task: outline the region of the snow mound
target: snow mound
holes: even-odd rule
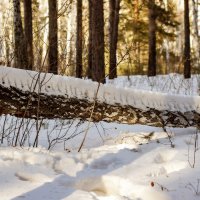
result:
[[[19,180],[25,181],[36,182],[51,182],[52,180],[52,179],[45,175],[40,173],[31,173],[20,171],[18,172],[17,173],[16,171],[15,176],[19,178]]]
[[[111,196],[116,197],[117,200],[120,197],[125,200],[125,199],[130,200],[128,199],[135,200],[156,200],[154,199],[170,200],[170,199],[165,192],[160,192],[153,189],[148,189],[150,188],[139,185],[136,185],[131,182],[127,179],[115,176],[103,175],[105,176],[97,177],[91,177],[86,179],[82,179],[76,182],[74,186],[77,189],[95,193],[98,197],[105,196]]]
[[[131,182],[122,178],[113,176],[108,176],[104,175],[106,176],[96,177],[91,177],[86,179],[82,179],[76,182],[74,186],[75,188],[83,190],[90,192],[94,192],[100,196],[115,195],[127,196],[125,195],[129,194],[130,196],[130,192],[133,186]]]
[[[164,163],[169,161],[173,159],[175,156],[177,152],[174,150],[166,150],[168,151],[163,151],[157,154],[154,159],[154,162],[160,164],[160,163]]]

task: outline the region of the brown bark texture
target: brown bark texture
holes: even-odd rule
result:
[[[77,78],[81,78],[82,76],[82,0],[77,0],[77,28],[76,32],[77,30],[76,37],[76,76]]]
[[[109,79],[113,79],[117,77],[117,58],[116,54],[117,50],[118,32],[119,16],[120,4],[120,0],[109,0],[109,41],[110,56],[109,65]]]
[[[92,5],[92,77],[93,81],[102,82],[100,83],[105,83],[105,68],[104,49],[104,17],[103,0],[93,0],[91,1]]]
[[[23,0],[24,6],[24,25],[25,39],[27,47],[28,60],[28,64],[27,69],[32,70],[33,68],[33,60],[34,62],[33,55],[33,37],[32,20],[32,0],[25,0],[24,2]]]
[[[185,36],[184,44],[185,42],[184,51],[184,77],[187,78],[191,78],[191,67],[190,58],[191,60],[190,55],[190,30],[189,13],[189,2],[188,0],[184,0],[184,38]]]
[[[57,20],[58,16],[57,9],[57,0],[48,0],[49,6],[49,45],[48,52],[49,72],[50,73],[58,74],[58,24]]]
[[[107,103],[97,101],[92,115],[91,120],[90,115],[94,104],[95,103],[86,99],[79,99],[75,97],[70,98],[66,96],[58,95],[50,95],[42,93],[39,94],[35,92],[23,91],[15,87],[6,87],[2,84],[0,84],[0,115],[4,114],[8,114],[13,115],[17,117],[40,119],[46,118],[51,119],[55,118],[66,119],[71,119],[78,118],[84,120],[89,120],[89,119],[94,122],[104,121],[109,122],[116,122],[128,124],[140,124],[161,127],[169,126],[170,127],[185,127],[196,126],[200,129],[200,114],[195,111],[180,112],[180,111],[157,110],[152,108],[145,110],[135,108],[129,105],[123,105],[117,104],[111,105]]]
[[[14,51],[14,66],[17,68],[26,69],[28,65],[28,61],[27,48],[25,39],[24,32],[22,25],[21,11],[20,6],[20,0],[13,0],[14,14],[14,44],[15,42]]]
[[[149,50],[148,67],[148,76],[156,76],[156,16],[157,18],[156,14],[155,5],[155,0],[150,0],[148,4],[148,8],[149,14],[148,13],[149,21]]]
[[[88,23],[89,28],[89,32],[88,45],[88,65],[87,74],[89,79],[92,79],[92,0],[88,0],[88,4],[89,20],[88,18],[89,24]]]

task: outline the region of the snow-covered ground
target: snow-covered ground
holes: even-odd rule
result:
[[[194,127],[183,129],[168,128],[166,133],[160,128],[137,125],[126,125],[100,122],[96,124],[91,123],[87,137],[81,152],[77,152],[88,125],[77,120],[64,121],[60,120],[44,120],[41,125],[37,148],[32,147],[37,134],[37,123],[33,120],[22,120],[9,116],[0,116],[0,141],[3,142],[0,146],[0,200],[65,200],[171,200],[200,200],[200,158],[199,141],[197,137],[199,133]],[[138,94],[137,98],[147,98],[151,101],[155,93],[162,104],[162,94],[169,100],[164,103],[170,106],[169,99],[171,94],[171,105],[177,105],[176,109],[184,110],[183,106],[194,108],[200,104],[199,97],[199,77],[195,76],[190,80],[185,81],[179,75],[159,76],[150,80],[146,77],[136,76],[127,81],[124,76],[109,83],[101,90],[99,99],[117,101],[128,103],[132,102],[130,93]],[[97,84],[87,81],[86,82],[58,76],[52,78],[50,74],[46,74],[44,79],[40,77],[43,84],[41,91],[50,94],[66,94],[83,98],[88,95],[92,99],[96,90]],[[0,67],[0,83],[6,86],[13,85],[25,90],[32,88],[34,73],[16,69]],[[23,147],[11,147],[20,127],[19,141],[24,141]],[[124,91],[122,87],[132,87]],[[148,101],[144,101],[143,105],[147,106]],[[144,89],[140,97],[140,88]],[[180,107],[179,102],[185,105]],[[115,94],[114,97],[108,93]],[[106,99],[102,99],[105,94]],[[122,98],[123,94],[127,98]]]
[[[185,79],[184,80],[183,75],[177,74],[171,74],[167,75],[158,75],[155,77],[141,76],[141,75],[126,77],[128,76],[122,76],[112,81],[107,81],[111,84],[113,84],[119,87],[127,87],[142,90],[152,91],[166,93],[170,94],[189,95],[199,95],[200,93],[200,75],[192,75],[191,79]]]
[[[1,186],[0,195],[2,200],[19,200],[23,199],[30,200],[58,200],[62,199],[71,200],[153,200],[196,200],[200,198],[200,151],[196,151],[196,159],[194,168],[190,167],[194,162],[194,146],[195,128],[173,130],[172,143],[176,146],[172,149],[168,138],[165,133],[158,129],[138,125],[130,127],[129,131],[104,137],[104,145],[95,133],[90,133],[89,138],[90,142],[95,141],[98,147],[88,148],[84,148],[79,154],[75,151],[70,152],[64,151],[48,151],[42,147],[38,148],[22,148],[0,147],[0,182]]]

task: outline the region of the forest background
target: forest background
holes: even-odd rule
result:
[[[78,78],[85,77],[91,78],[95,81],[104,82],[104,77],[108,75],[111,80],[119,75],[124,75],[128,76],[138,74],[152,76],[157,74],[180,73],[185,75],[185,78],[190,78],[191,73],[199,73],[200,44],[199,23],[199,0],[155,0],[151,1],[145,0],[111,0],[105,1],[101,0],[97,1],[93,0],[60,0],[56,1],[52,0],[45,1],[31,0],[12,0],[14,1],[3,0],[0,4],[0,64],[19,68],[28,69],[78,77]]]

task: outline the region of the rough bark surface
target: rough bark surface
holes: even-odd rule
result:
[[[32,21],[32,0],[26,0],[22,3],[24,3],[24,25],[25,37],[27,48],[28,60],[28,64],[27,69],[32,70],[33,66],[33,38]]]
[[[118,32],[119,16],[120,4],[120,0],[109,0],[109,26],[109,38],[110,42],[109,46],[110,50],[110,54],[109,71],[109,79],[113,79],[117,77],[117,68],[116,70],[117,64],[117,59],[116,54],[117,50]]]
[[[24,32],[22,25],[21,13],[20,4],[20,0],[13,0],[14,14],[14,40],[15,44],[14,51],[14,66],[17,68],[27,69],[28,63],[27,48],[25,39]]]
[[[184,0],[184,33],[185,39],[184,43],[185,41],[184,52],[184,77],[187,78],[191,78],[191,67],[190,58],[191,60],[190,55],[190,30],[189,13],[189,2],[188,0]]]
[[[76,76],[77,78],[81,78],[82,76],[82,0],[77,0],[77,28],[76,32],[77,30],[76,37]]]
[[[48,51],[49,69],[49,73],[52,73],[57,74],[58,72],[58,33],[57,10],[57,0],[48,0],[49,6],[49,47]]]
[[[148,9],[149,15],[148,13],[149,21],[149,50],[148,67],[148,76],[156,76],[156,15],[155,4],[155,0],[150,0],[149,2]]]
[[[200,42],[199,27],[198,23],[199,21],[199,11],[198,7],[200,2],[198,1],[200,0],[192,0],[193,15],[194,29],[194,36],[196,43],[197,52],[195,52],[195,53],[197,60],[197,68],[200,64]]]
[[[103,4],[103,0],[92,0],[92,77],[93,81],[102,82],[100,83],[105,83],[105,69],[104,50],[104,15]]]
[[[78,118],[84,120],[89,120],[92,108],[93,108],[94,102],[90,102],[85,99],[69,98],[65,96],[61,96],[42,94],[38,94],[34,92],[25,92],[14,87],[6,88],[1,83],[0,88],[0,115],[4,114],[8,114],[13,115],[18,117],[33,118],[45,118],[54,119],[52,118],[71,119]],[[153,109],[143,110],[133,107],[128,105],[124,106],[118,104],[112,105],[105,103],[100,102],[96,102],[94,110],[91,121],[96,122],[101,121],[112,122],[116,122],[130,124],[141,124],[159,127],[169,126],[174,127],[184,127],[195,126],[200,127],[200,113],[193,111],[182,113],[177,111],[171,112],[173,111],[164,110],[162,111]]]
[[[92,0],[88,0],[88,4],[89,20],[88,18],[89,24],[88,23],[89,27],[89,31],[88,46],[88,67],[87,74],[89,79],[92,79],[92,23],[93,25],[92,20]]]

